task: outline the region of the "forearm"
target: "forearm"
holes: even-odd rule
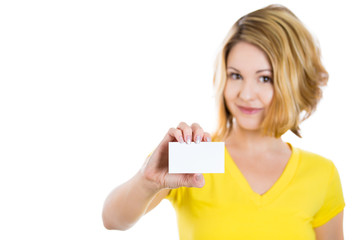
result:
[[[104,204],[103,213],[103,221],[104,225],[107,229],[126,230],[133,226],[137,221],[140,218],[144,215],[148,206],[158,191],[158,189],[150,183],[146,181],[140,171],[134,177],[127,182],[119,186],[110,193],[106,200]]]

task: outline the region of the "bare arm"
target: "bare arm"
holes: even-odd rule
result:
[[[325,224],[321,226],[314,229],[316,234],[316,239],[319,240],[342,240],[344,239],[343,232],[343,211],[342,211]]]
[[[162,141],[152,154],[146,160],[140,171],[130,180],[114,189],[109,195],[105,201],[102,214],[104,226],[108,229],[126,230],[133,226],[143,215],[158,205],[171,189],[181,187],[201,187],[205,184],[202,174],[168,174],[168,143],[173,141],[184,142],[184,139],[195,142],[206,141],[211,141],[210,134],[204,133],[202,129],[198,124],[194,124],[190,127],[185,123],[180,123],[177,129],[171,128]]]
[[[104,226],[108,229],[126,230],[133,226],[145,213],[148,207],[159,191],[152,183],[146,180],[141,172],[138,172],[134,177],[127,182],[119,186],[112,191],[107,198],[105,202],[102,215],[103,219]]]
[[[153,209],[168,195],[171,189],[164,189],[160,191],[159,191],[156,195],[152,200],[148,206],[146,210],[146,213],[150,212]]]

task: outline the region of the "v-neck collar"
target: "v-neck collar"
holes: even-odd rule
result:
[[[291,155],[288,161],[282,174],[268,191],[261,195],[253,191],[247,180],[242,173],[236,164],[225,146],[225,160],[226,158],[225,167],[226,171],[229,172],[232,177],[235,178],[235,182],[238,183],[239,187],[260,207],[271,201],[277,197],[281,193],[291,180],[295,174],[298,165],[299,159],[299,149],[293,148],[291,144],[287,142],[292,151]]]

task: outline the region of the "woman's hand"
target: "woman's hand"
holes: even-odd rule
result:
[[[211,142],[211,137],[209,133],[203,131],[199,124],[194,123],[190,126],[183,122],[181,122],[177,128],[170,128],[166,135],[154,152],[146,159],[141,171],[145,178],[156,191],[167,188],[173,189],[184,186],[187,187],[198,187],[200,188],[204,186],[205,182],[202,174],[168,174],[168,142],[179,142],[184,144],[188,144],[192,141],[199,143],[202,141]]]
[[[170,188],[177,188],[182,186],[191,187],[201,187],[205,184],[202,174],[168,174],[168,143],[171,142],[189,142],[193,141],[198,143],[201,141],[211,141],[210,134],[204,132],[198,124],[192,124],[191,127],[184,123],[180,123],[177,129],[171,128],[159,145],[147,159],[145,163],[138,173],[133,178],[114,189],[109,195],[104,203],[103,216],[104,226],[108,229],[115,229],[124,230],[128,229],[132,226],[147,212],[156,206],[166,195]]]

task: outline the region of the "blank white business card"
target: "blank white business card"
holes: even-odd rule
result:
[[[185,143],[173,142],[169,142],[169,173],[224,173],[225,147],[224,142],[201,142],[197,144],[193,142],[189,144]]]

